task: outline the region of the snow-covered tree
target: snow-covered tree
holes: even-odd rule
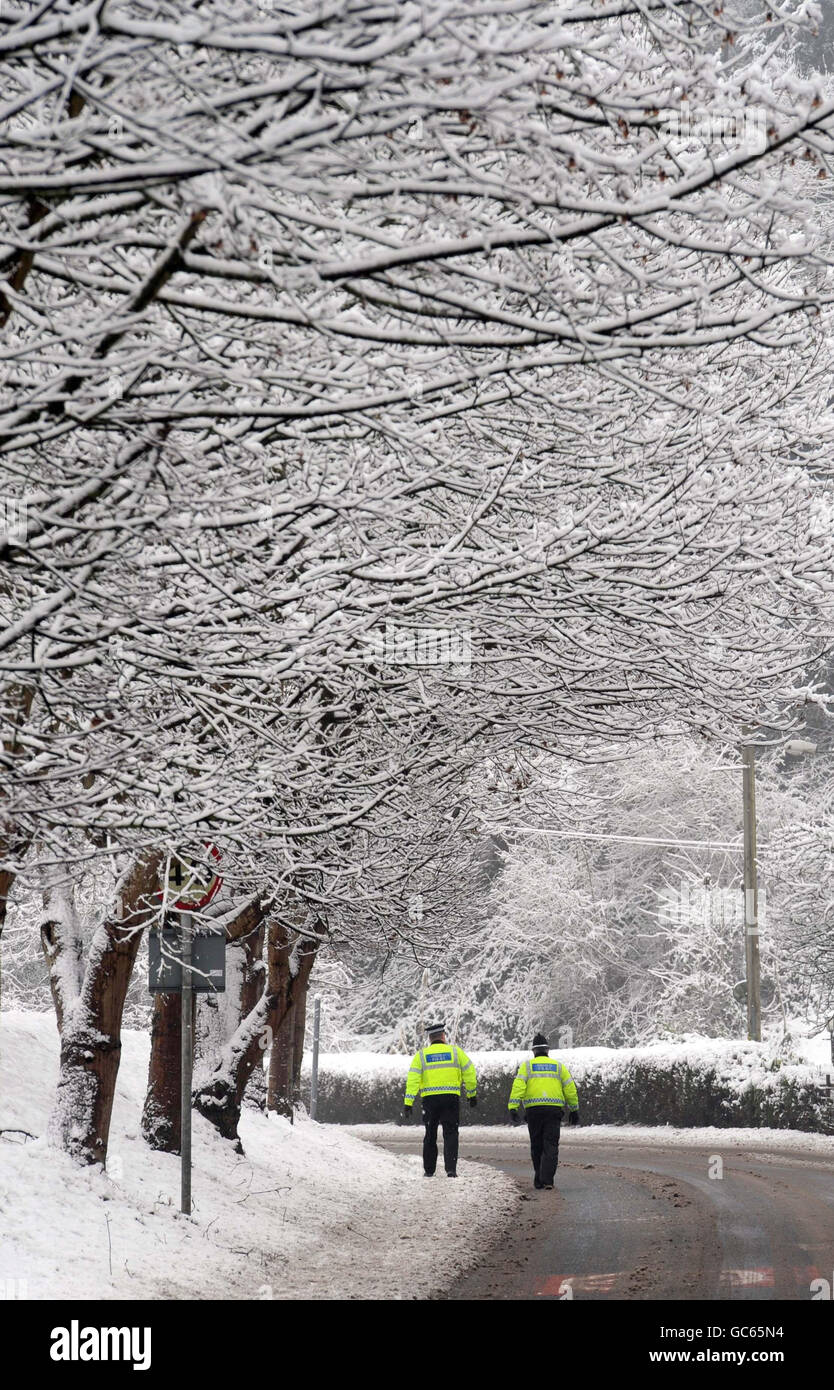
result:
[[[229,909],[255,898],[264,914],[265,992],[241,1004],[219,1073],[233,1118],[261,1025],[279,1029],[296,938],[312,912],[319,934],[385,953],[395,936],[429,948],[442,922],[464,923],[456,896],[418,923],[403,908],[419,893],[438,900],[429,846],[471,865],[467,825],[486,765],[516,767],[531,747],[553,754],[697,726],[726,741],[747,721],[784,725],[798,667],[824,649],[832,539],[822,467],[833,429],[826,402],[827,188],[832,106],[823,81],[787,75],[779,47],[812,12],[807,5],[724,6],[717,14],[685,3],[545,6],[513,0],[329,7],[140,3],[50,4],[0,9],[6,84],[0,103],[0,215],[2,290],[0,489],[8,514],[0,644],[4,720],[0,906],[29,883],[48,896],[43,932],[61,1016],[79,1027],[65,1038],[62,1089],[87,1105],[78,1153],[102,1156],[114,1067],[87,1086],[83,1041],[97,1033],[117,1058],[119,1021],[140,932],[160,911],[154,895],[163,856],[207,835],[223,844]],[[102,900],[90,951],[80,950],[71,894],[87,861],[126,886],[121,903]]]
[[[442,1013],[465,1043],[482,1047],[520,1047],[542,1026],[561,1046],[636,1043],[664,1034],[732,1035],[744,1029],[744,1012],[734,991],[744,976],[741,805],[741,771],[737,752],[701,739],[656,741],[608,752],[608,759],[588,764],[539,757],[491,771],[488,783],[497,806],[484,805],[479,823],[492,829],[500,868],[481,888],[464,930],[414,955],[400,948],[387,963],[366,952],[344,962],[351,982],[337,979],[329,995],[331,1045],[405,1050],[419,1033],[419,1017]],[[816,803],[785,769],[783,742],[760,754],[759,790],[761,946],[766,1024],[781,1032],[794,1021],[812,1021],[796,953],[795,922],[805,920],[810,932],[820,921],[807,907],[820,886],[811,874],[803,897],[783,872],[795,849],[797,811],[823,808],[825,790]],[[822,931],[806,964],[819,971],[826,948]]]

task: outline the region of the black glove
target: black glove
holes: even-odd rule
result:
[[[569,1112],[568,1122],[570,1126],[576,1126],[579,1122],[579,1117],[578,1110],[573,1110]]]
[[[402,1124],[410,1123],[411,1113],[411,1107],[403,1107],[400,1122]]]
[[[521,1120],[518,1109],[516,1109],[510,1112],[512,1125],[516,1126],[520,1124]]]
[[[477,1105],[477,1097],[469,1097],[469,1104],[470,1108],[475,1108]]]

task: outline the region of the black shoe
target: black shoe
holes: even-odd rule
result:
[[[447,1172],[446,1176],[449,1178],[456,1178],[457,1176],[456,1172]]]
[[[434,1176],[435,1175],[434,1173],[424,1172],[424,1175],[423,1173],[424,1178],[430,1178]]]
[[[534,1178],[534,1185],[533,1183],[535,1189],[542,1189],[543,1185],[537,1175]]]
[[[550,1184],[543,1184],[545,1185],[539,1184],[546,1190],[554,1190],[554,1184],[552,1183]]]

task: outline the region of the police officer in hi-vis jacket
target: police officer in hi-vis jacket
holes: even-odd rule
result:
[[[460,1091],[464,1085],[470,1106],[475,1108],[477,1084],[474,1065],[461,1048],[448,1042],[444,1024],[434,1024],[427,1029],[429,1044],[415,1054],[409,1070],[404,1100],[404,1118],[409,1120],[416,1095],[421,1094],[425,1131],[423,1147],[424,1177],[434,1176],[438,1159],[437,1128],[442,1125],[444,1162],[447,1177],[456,1178],[459,1143]]]
[[[529,1132],[535,1189],[553,1189],[555,1172],[558,1165],[558,1152],[562,1117],[567,1103],[570,1124],[578,1124],[578,1100],[576,1087],[566,1066],[550,1056],[546,1037],[539,1032],[533,1039],[533,1057],[521,1064],[512,1086],[508,1107],[514,1124],[519,1123],[519,1106],[522,1101]]]

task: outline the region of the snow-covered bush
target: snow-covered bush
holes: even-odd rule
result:
[[[631,1124],[723,1127],[762,1126],[834,1133],[832,1108],[818,1090],[822,1079],[818,1069],[794,1055],[789,1048],[780,1049],[767,1044],[702,1040],[695,1043],[659,1044],[639,1049],[586,1048],[561,1051],[558,1057],[568,1066],[578,1086],[581,1122],[589,1124]],[[375,1123],[396,1120],[401,1110],[410,1057],[367,1053],[323,1055],[320,1062],[317,1118],[326,1123]],[[514,1074],[525,1053],[504,1051],[470,1054],[478,1074],[478,1107],[470,1112],[464,1103],[462,1113],[478,1123],[495,1124],[508,1120],[507,1103]],[[309,1057],[303,1072],[306,1095],[309,1091]]]

